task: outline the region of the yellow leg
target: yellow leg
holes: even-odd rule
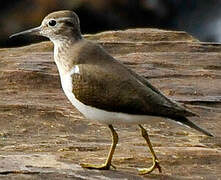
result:
[[[105,163],[101,165],[86,164],[82,164],[80,165],[84,168],[93,169],[105,170],[109,170],[111,165],[112,167],[116,168],[111,164],[112,159],[116,146],[118,142],[118,135],[114,129],[112,125],[108,125],[109,128],[112,134],[112,145],[108,155],[107,159]]]
[[[139,169],[139,173],[142,174],[146,174],[151,173],[154,169],[158,168],[158,169],[161,174],[162,170],[161,172],[161,166],[160,168],[159,162],[153,149],[152,145],[150,141],[149,136],[146,130],[140,125],[139,126],[141,129],[141,133],[144,138],[146,141],[150,151],[152,155],[153,163],[153,165],[149,168],[147,168]]]

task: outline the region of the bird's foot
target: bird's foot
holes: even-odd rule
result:
[[[153,160],[153,165],[149,168],[144,168],[138,169],[140,175],[143,175],[151,173],[153,170],[157,168],[161,174],[161,171],[162,173],[161,167],[158,160],[156,159]]]
[[[97,165],[91,164],[83,163],[79,165],[81,165],[81,167],[89,169],[105,170],[109,170],[111,166],[112,167],[115,169],[117,168],[113,165],[111,163],[110,165],[108,164]]]

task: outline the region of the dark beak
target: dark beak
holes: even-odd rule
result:
[[[32,35],[42,35],[40,34],[41,28],[41,26],[34,28],[33,28],[22,32],[16,33],[8,37],[11,38],[12,38],[16,36],[23,35],[27,35],[25,34]]]

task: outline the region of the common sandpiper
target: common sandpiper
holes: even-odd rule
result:
[[[141,130],[142,135],[146,141],[152,155],[153,163],[151,167],[145,168],[139,170],[140,174],[146,174],[151,172],[157,168],[161,173],[161,167],[152,146],[147,132],[141,124],[148,124],[151,119],[162,117],[163,118],[168,118],[176,122],[181,123],[197,130],[208,136],[213,136],[209,132],[201,128],[186,118],[197,115],[164,96],[158,89],[153,86],[143,77],[128,68],[109,54],[99,45],[83,38],[80,29],[80,22],[78,16],[72,11],[67,10],[54,12],[46,16],[39,27],[28,30],[13,35],[10,37],[26,34],[38,35],[47,37],[54,43],[54,59],[58,69],[63,90],[69,100],[85,117],[91,120],[95,120],[108,126],[112,134],[112,144],[106,161],[103,165],[81,164],[83,168],[106,170],[110,169],[112,159],[118,140],[118,133],[113,129],[113,124],[137,124]]]

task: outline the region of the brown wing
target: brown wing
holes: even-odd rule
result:
[[[78,100],[87,105],[91,106],[108,111],[116,112],[120,112],[124,113],[133,114],[154,115],[168,117],[175,114],[184,115],[185,110],[177,105],[170,101],[156,90],[148,86],[142,82],[127,69],[127,68],[117,61],[113,59],[114,60],[109,60],[104,63],[100,62],[91,64],[82,64],[78,65],[80,69],[80,74],[72,74],[73,82],[73,92]]]
[[[73,92],[78,100],[87,105],[102,109],[108,111],[120,112],[134,114],[152,115],[166,117],[182,123],[199,131],[207,135],[211,136],[213,135],[191,122],[184,116],[194,116],[195,114],[185,109],[167,98],[158,90],[154,87],[144,78],[130,70],[107,54],[102,48],[92,43],[84,43],[91,48],[81,48],[80,55],[76,61],[80,69],[80,74],[73,74]],[[90,59],[86,58],[85,54],[90,54]]]
[[[119,74],[113,74],[103,67],[100,67],[100,65],[83,65],[79,65],[80,70],[80,74],[72,74],[73,82],[73,92],[76,98],[83,103],[87,105],[91,106],[108,111],[117,112],[129,113],[134,114],[145,114],[146,112],[145,101],[139,97],[136,89],[133,85],[128,78],[124,78]]]
[[[194,114],[181,107],[167,98],[154,87],[144,78],[138,75],[134,72],[125,67],[125,66],[108,54],[103,48],[96,44],[89,41],[83,41],[75,46],[79,48],[73,50],[75,55],[72,61],[80,67],[80,74],[73,74],[73,92],[78,100],[85,104],[105,110],[110,111],[123,112],[125,113],[136,114],[155,115],[167,117],[176,116],[190,116]]]

